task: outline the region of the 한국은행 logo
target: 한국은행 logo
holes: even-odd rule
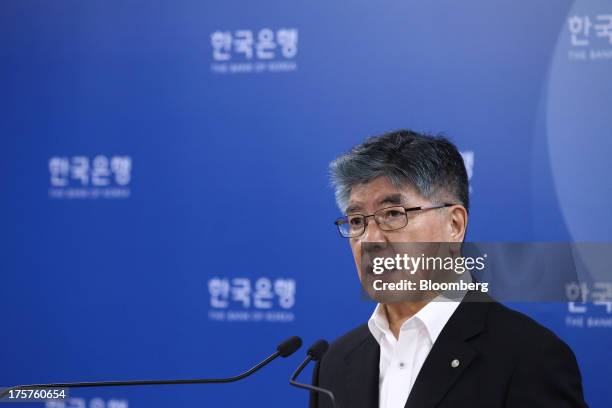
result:
[[[209,296],[209,309],[208,314],[209,320],[228,322],[278,322],[283,323],[295,321],[293,309],[296,301],[296,280],[291,278],[275,278],[261,277],[254,279],[246,277],[235,277],[231,278],[213,277],[208,280],[207,284]]]
[[[263,28],[259,30],[242,29],[233,31],[221,30],[213,32],[210,36],[212,55],[211,71],[216,74],[263,73],[291,72],[297,70],[296,58],[298,51],[298,30],[294,28],[280,28],[276,30],[269,28]]]
[[[607,60],[612,59],[612,14],[594,14],[590,15],[573,15],[567,18],[567,26],[570,36],[570,48],[568,52],[568,58],[571,60]]]
[[[132,159],[129,155],[115,156],[97,155],[91,158],[83,155],[69,156],[53,156],[48,161],[49,178],[50,185],[48,192],[49,197],[55,199],[113,199],[128,198],[130,194],[130,184],[132,177]]]

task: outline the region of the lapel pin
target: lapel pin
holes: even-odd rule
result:
[[[460,364],[459,360],[457,359],[453,359],[451,362],[451,367],[453,368],[457,368]]]

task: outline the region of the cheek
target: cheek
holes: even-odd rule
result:
[[[351,248],[354,259],[358,272],[360,272],[361,260],[361,246],[359,242],[355,241],[356,242],[351,242]]]
[[[430,227],[430,231],[429,233],[431,242],[447,242],[449,239],[449,233],[448,226],[445,219],[441,217],[435,217],[431,220]]]
[[[400,239],[401,241],[410,242],[441,242],[446,241],[446,232],[442,220],[437,217],[421,217],[423,218],[418,218],[407,228],[402,233]]]
[[[357,261],[360,259],[361,255],[361,245],[357,242],[351,242],[350,244],[354,259]]]

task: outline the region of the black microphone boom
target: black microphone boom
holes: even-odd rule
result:
[[[293,374],[290,380],[290,385],[311,391],[313,391],[327,395],[331,401],[332,407],[336,408],[336,405],[334,395],[330,390],[308,384],[296,382],[296,379],[308,364],[312,361],[319,361],[326,352],[329,347],[328,341],[322,340],[318,340],[308,349],[306,358],[298,367]]]
[[[224,383],[235,382],[251,375],[275,359],[280,356],[285,358],[291,355],[301,347],[302,341],[300,337],[294,336],[279,344],[275,352],[257,364],[241,374],[235,376],[223,378],[193,379],[150,380],[120,381],[75,382],[69,383],[58,383],[38,384],[20,385],[11,387],[3,391],[0,395],[0,399],[4,398],[10,391],[26,389],[55,388],[71,388],[94,387],[134,386],[153,385],[197,384],[218,383]]]

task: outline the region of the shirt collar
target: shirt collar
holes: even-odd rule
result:
[[[403,330],[414,320],[420,321],[424,326],[432,344],[435,342],[444,327],[460,303],[462,299],[456,300],[451,300],[442,296],[438,296],[424,306],[424,307],[402,324],[400,331]],[[381,336],[389,336],[394,337],[390,330],[386,312],[383,304],[378,303],[368,322],[368,326],[374,338],[380,343]]]

